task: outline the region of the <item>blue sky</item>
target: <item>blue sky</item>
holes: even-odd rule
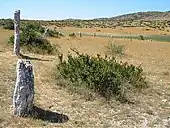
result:
[[[22,10],[21,11],[21,18],[26,19],[37,19],[50,20],[54,19],[55,20],[71,18],[84,19],[91,19],[100,17],[111,17],[123,14],[142,11],[169,11],[170,9],[170,0],[0,0],[0,18],[13,18],[13,12],[18,9]]]

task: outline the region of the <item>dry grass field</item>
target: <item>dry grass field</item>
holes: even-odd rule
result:
[[[16,66],[17,58],[13,55],[11,47],[7,45],[8,37],[13,34],[13,31],[9,31],[0,29],[1,38],[0,39],[0,127],[60,127],[64,128],[73,127],[71,128],[81,127],[88,128],[86,127],[117,128],[145,128],[149,127],[154,128],[166,128],[170,127],[170,42],[158,42],[152,41],[152,42],[136,40],[131,41],[128,39],[112,39],[112,41],[118,44],[125,44],[127,56],[116,59],[137,65],[141,64],[147,77],[147,81],[149,82],[149,88],[134,96],[135,104],[122,104],[114,100],[108,103],[102,98],[98,96],[92,100],[88,100],[86,96],[73,93],[68,90],[57,85],[57,83],[55,79],[56,65],[58,61],[56,56],[52,55],[42,55],[27,53],[28,56],[42,59],[40,60],[31,60],[34,69],[35,77],[35,105],[45,110],[49,110],[61,114],[68,116],[69,120],[63,123],[51,123],[42,119],[20,118],[12,116],[12,97],[16,76]],[[77,48],[80,52],[87,53],[91,55],[95,55],[99,53],[104,56],[105,51],[105,47],[111,39],[98,37],[94,38],[90,37],[77,38],[73,39],[69,37],[64,37],[60,39],[52,38],[49,39],[52,43],[61,45],[60,51],[66,56],[70,48]],[[138,28],[130,28],[121,30],[105,29],[101,29],[101,32],[107,32],[120,33],[128,32],[138,34],[138,33],[149,34],[159,34],[162,32],[152,31],[145,31]],[[68,31],[80,31],[80,29],[74,28],[62,28]],[[81,31],[92,32],[96,31],[96,29],[81,29]]]
[[[152,28],[148,27],[132,27],[134,28],[130,27],[125,27],[109,28],[80,28],[68,27],[65,27],[61,28],[57,28],[62,31],[77,32],[102,32],[106,33],[121,34],[134,34],[149,35],[162,35],[167,34],[165,35],[170,35],[170,32],[169,32],[165,30],[170,30],[168,29],[164,30],[164,31],[162,30]],[[56,26],[51,26],[51,28],[53,28]]]

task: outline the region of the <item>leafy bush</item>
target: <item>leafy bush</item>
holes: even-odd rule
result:
[[[142,35],[139,36],[141,40],[144,40],[144,36]]]
[[[55,37],[56,34],[55,31],[52,30],[48,30],[47,32],[50,37]],[[57,35],[57,37],[58,37],[58,36]]]
[[[40,27],[36,27],[32,24],[25,24],[22,28],[22,32],[20,34],[20,43],[21,47],[22,47],[29,51],[37,53],[43,53],[52,54],[55,50],[54,46],[52,46],[48,40],[42,37],[40,31],[41,33],[40,29],[41,31]],[[10,44],[14,44],[14,36],[11,36],[9,39],[8,43]]]
[[[120,45],[115,43],[108,42],[110,43],[106,46],[107,51],[106,49],[106,53],[107,53],[114,56],[119,55],[120,56],[125,54],[125,46],[124,45]]]
[[[62,33],[54,30],[48,29],[48,31],[47,32],[50,37],[54,37],[59,38],[64,36]]]
[[[3,28],[5,29],[14,30],[14,24],[12,19],[6,19],[8,20],[4,20],[3,23]]]
[[[76,34],[74,33],[70,33],[69,36],[72,37],[76,37]]]
[[[42,34],[45,32],[45,28],[40,25],[42,24],[38,23],[26,23],[21,26],[21,30],[24,31],[28,29],[29,29],[33,30]]]
[[[135,67],[134,65],[130,65],[127,63],[118,62],[113,58],[101,58],[99,54],[98,57],[90,57],[89,55],[85,54],[80,54],[80,53],[76,51],[77,56],[73,57],[70,53],[67,57],[68,57],[68,61],[60,61],[59,65],[57,65],[59,73],[62,78],[66,79],[73,83],[78,83],[77,86],[82,87],[82,85],[85,85],[85,88],[91,89],[107,99],[108,101],[113,95],[117,98],[122,101],[127,101],[124,91],[123,91],[125,87],[127,88],[131,88],[132,90],[131,86],[136,89],[142,89],[146,87],[147,87],[147,82],[146,84],[145,78],[142,73],[143,71],[141,67]]]

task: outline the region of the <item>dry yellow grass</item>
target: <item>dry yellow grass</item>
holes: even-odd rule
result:
[[[143,34],[148,35],[163,35],[165,34],[170,35],[170,32],[160,30],[151,28],[135,27],[134,28],[128,27],[118,27],[114,29],[110,28],[80,28],[68,27],[64,27],[61,29],[57,29],[59,30],[63,31],[61,30],[72,32],[96,32],[98,31],[96,30],[101,30],[97,32],[99,32],[106,33],[121,34],[140,34],[145,35]],[[56,27],[54,26],[50,27],[52,28]]]
[[[109,105],[100,97],[92,101],[85,100],[82,95],[71,93],[67,90],[56,85],[55,74],[55,66],[57,62],[56,56],[47,56],[32,54],[28,54],[28,56],[39,58],[43,60],[50,60],[48,61],[31,60],[34,67],[35,79],[35,103],[38,107],[67,115],[69,118],[68,122],[60,124],[55,124],[44,121],[27,118],[17,118],[13,116],[11,107],[12,103],[12,96],[16,75],[15,69],[17,58],[12,53],[12,49],[8,46],[6,44],[8,37],[13,33],[5,30],[0,30],[1,37],[0,40],[0,126],[5,127],[75,127],[113,127],[117,128],[128,127],[162,127],[160,128],[170,127],[170,122],[169,118],[170,112],[170,82],[169,78],[170,66],[170,43],[158,42],[151,42],[135,40],[132,41],[123,39],[113,39],[116,43],[125,44],[127,49],[127,57],[121,59],[119,60],[127,61],[136,65],[142,64],[145,73],[149,82],[150,88],[135,96],[136,103],[132,105],[128,104],[120,104],[119,102],[113,101]],[[50,38],[50,42],[61,45],[61,51],[66,55],[68,52],[70,47],[75,48],[82,52],[94,55],[98,53],[104,55],[105,49],[105,45],[107,45],[109,39],[105,38],[100,38],[84,37],[81,39],[72,39],[69,37],[65,37],[61,39]]]

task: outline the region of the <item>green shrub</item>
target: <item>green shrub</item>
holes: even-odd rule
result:
[[[38,28],[35,28],[35,26],[31,24],[27,24],[22,27],[22,32],[20,34],[20,46],[27,50],[31,52],[40,53],[44,53],[51,54],[55,51],[55,47],[51,45],[49,41],[47,39],[43,38]],[[14,44],[14,36],[11,36],[9,39],[8,43],[10,44]]]
[[[125,46],[124,45],[120,45],[118,44],[109,42],[109,43],[106,47],[106,53],[114,56],[119,55],[120,56],[125,54]]]
[[[54,37],[59,38],[64,36],[62,33],[54,30],[49,29],[47,32],[50,37]]]
[[[70,33],[69,36],[72,37],[76,37],[76,34],[74,33]]]
[[[144,40],[144,36],[142,35],[139,36],[141,40]]]
[[[12,36],[10,36],[8,42],[9,44],[13,45],[14,43],[14,35]]]
[[[14,23],[12,19],[7,19],[3,21],[3,28],[5,29],[14,30]]]
[[[108,100],[113,96],[122,101],[126,101],[127,99],[124,93],[123,92],[124,86],[128,86],[127,88],[131,87],[131,86],[136,89],[142,89],[148,86],[143,75],[143,71],[141,67],[135,67],[134,65],[130,65],[127,63],[117,62],[115,59],[111,58],[112,59],[106,58],[101,58],[99,54],[98,57],[90,57],[89,55],[85,54],[81,54],[77,52],[77,56],[73,57],[70,53],[67,57],[68,57],[68,61],[61,61],[57,66],[61,77],[67,80],[68,80],[73,83],[78,83],[77,86],[82,87],[82,84],[86,88],[91,89],[107,99]]]
[[[46,39],[41,37],[41,36],[38,36],[28,39],[28,42],[24,42],[27,41],[23,39],[25,38],[21,38],[20,41],[20,46],[24,48],[26,50],[30,52],[41,54],[52,54],[56,51],[55,47],[51,45],[49,41]],[[14,43],[14,36],[11,36],[9,39],[8,43],[13,45]],[[24,37],[24,35],[25,34],[21,33],[21,37]]]
[[[43,27],[42,27],[40,23],[26,23],[21,26],[21,30],[23,31],[27,30],[28,31],[27,29],[29,29],[33,30],[42,34],[45,32],[45,28]]]
[[[50,29],[50,30],[47,31],[47,32],[50,37],[55,37],[56,34],[55,31],[54,31]]]

